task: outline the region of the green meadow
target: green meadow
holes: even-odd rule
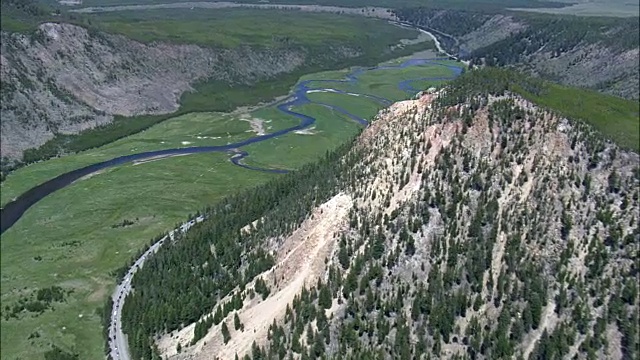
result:
[[[349,43],[377,35],[388,37],[390,33],[395,36],[405,31],[391,31],[380,26],[379,21],[359,16],[351,16],[323,13],[297,12],[281,10],[238,8],[220,9],[182,9],[150,9],[143,11],[120,11],[95,14],[89,17],[96,19],[98,28],[111,33],[118,33],[142,42],[165,41],[179,43],[195,44],[205,46],[231,48],[241,46],[284,46],[292,44],[304,44],[310,46],[323,45],[329,42]],[[287,20],[282,21],[284,15]]]
[[[363,127],[344,114],[316,104],[308,104],[292,109],[316,118],[316,123],[301,133],[291,133],[275,138],[242,147],[250,155],[245,159],[245,163],[256,166],[267,168],[280,168],[293,170],[316,159],[327,151],[332,150],[357,134]]]
[[[351,95],[327,92],[317,92],[308,94],[308,97],[311,101],[320,103],[329,104],[339,107],[354,115],[365,119],[369,119],[376,115],[378,111],[382,109],[383,105],[373,99]]]
[[[397,87],[400,81],[429,77],[436,78],[444,78],[453,76],[453,71],[445,66],[430,64],[394,69],[388,69],[366,72],[359,75],[357,83],[331,83],[316,81],[309,82],[309,87],[319,88],[328,87],[349,92],[376,95],[390,100],[395,101],[407,98],[408,94]],[[438,85],[443,83],[443,81],[430,81],[424,80],[411,84],[415,87],[422,86],[426,88],[432,86]],[[464,66],[463,64],[453,61],[443,60],[436,63],[459,66]],[[333,72],[326,76],[335,76],[345,73]],[[328,78],[314,78],[312,79],[325,80]]]
[[[236,142],[253,136],[249,122],[239,120],[237,115],[214,113],[192,113],[170,119],[156,125],[144,131],[116,141],[107,145],[80,153],[33,164],[17,170],[9,176],[1,185],[1,203],[4,205],[27,190],[45,181],[72,170],[98,162],[129,154],[157,150],[193,146],[225,145],[230,142]]]
[[[615,142],[621,147],[635,151],[640,151],[640,106],[637,101],[628,100],[590,90],[570,87],[548,83],[541,95],[535,95],[522,91],[522,95],[539,104],[553,109],[570,118],[584,121],[591,125],[605,136]]]
[[[264,182],[276,175],[242,169],[230,163],[226,154],[211,153],[177,157],[112,168],[98,175],[80,181],[48,196],[24,214],[22,219],[2,235],[1,248],[2,274],[2,306],[11,306],[36,289],[56,285],[66,290],[72,290],[63,303],[54,303],[53,310],[46,310],[40,315],[22,312],[17,318],[2,319],[2,358],[40,359],[50,342],[80,355],[80,359],[103,359],[103,340],[99,316],[96,312],[113,290],[114,280],[110,273],[121,266],[155,236],[169,229],[203,206],[235,192]],[[39,333],[37,339],[29,338],[35,332]],[[120,226],[124,221],[129,221],[130,225]]]

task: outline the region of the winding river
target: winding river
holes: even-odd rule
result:
[[[429,64],[448,67],[453,71],[454,75],[450,77],[431,78],[427,77],[402,81],[398,84],[398,88],[408,93],[414,93],[419,90],[411,86],[412,82],[423,80],[437,81],[442,80],[449,80],[459,75],[462,71],[461,67],[436,62],[447,58],[435,58],[431,59],[410,59],[396,65],[384,65],[367,68],[358,68],[350,72],[341,80],[306,80],[298,83],[290,97],[286,100],[275,105],[279,111],[297,117],[301,122],[297,125],[268,134],[257,136],[234,143],[220,146],[210,146],[175,148],[145,152],[117,157],[106,161],[100,162],[65,173],[30,189],[0,210],[0,235],[16,223],[29,208],[48,195],[67,186],[84,176],[94,173],[103,169],[137,161],[158,157],[214,152],[227,152],[231,154],[230,161],[234,164],[252,170],[286,174],[287,170],[277,169],[265,169],[247,165],[242,162],[249,154],[239,148],[247,145],[256,143],[307,128],[315,123],[316,119],[312,117],[292,110],[291,107],[309,104],[315,104],[327,107],[345,115],[362,125],[368,126],[367,120],[350,113],[346,110],[337,106],[313,101],[307,97],[307,93],[320,92],[331,92],[354,96],[359,96],[369,98],[385,106],[392,104],[391,100],[368,94],[352,93],[328,87],[311,87],[312,83],[323,84],[340,83],[355,84],[362,73],[390,69],[396,69]]]

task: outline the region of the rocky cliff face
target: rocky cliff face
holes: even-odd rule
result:
[[[3,33],[0,51],[2,90],[2,141],[1,152],[3,157],[19,158],[23,150],[41,145],[58,133],[69,134],[110,122],[114,115],[160,114],[176,111],[181,94],[191,89],[191,84],[200,79],[211,78],[225,82],[249,83],[295,69],[308,60],[306,50],[299,48],[265,49],[240,48],[236,49],[210,49],[191,45],[153,44],[142,44],[121,36],[92,32],[80,27],[68,24],[45,23],[32,35]],[[358,56],[356,50],[336,48],[329,56],[342,57]]]
[[[316,208],[293,234],[270,246],[278,265],[258,276],[272,291],[263,299],[245,295],[253,291],[254,283],[239,291],[240,304],[237,323],[232,312],[199,341],[192,345],[193,325],[159,340],[160,351],[173,359],[242,358],[246,353],[273,359],[295,354],[314,359],[324,354],[336,359],[417,359],[440,358],[503,359],[597,358],[628,359],[637,357],[638,333],[637,245],[640,240],[638,189],[640,182],[639,156],[604,140],[586,125],[563,118],[509,93],[493,96],[475,96],[459,103],[444,91],[397,103],[380,113],[373,124],[363,132],[345,162],[358,158],[355,166],[349,166],[337,195]]]
[[[600,19],[543,15],[490,14],[450,10],[411,9],[397,12],[400,19],[441,31],[451,36],[452,40],[444,41],[451,51],[478,64],[513,66],[564,84],[595,89],[605,93],[637,100],[640,75],[637,65],[639,61],[638,24],[635,19]]]

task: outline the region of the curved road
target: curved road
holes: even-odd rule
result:
[[[173,240],[176,231],[185,232],[192,226],[204,220],[204,216],[199,217],[184,223],[178,228],[169,232],[169,234],[155,243],[146,251],[135,262],[125,275],[122,282],[118,284],[112,296],[113,304],[113,309],[111,314],[108,334],[109,338],[110,355],[113,360],[130,360],[126,335],[123,333],[121,319],[123,305],[126,297],[131,292],[131,279],[138,269],[143,266],[145,260],[159,249],[167,239]]]

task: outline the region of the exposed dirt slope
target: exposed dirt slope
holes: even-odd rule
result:
[[[376,298],[404,297],[390,321],[408,324],[412,344],[437,342],[428,352],[443,359],[468,353],[486,359],[503,356],[546,357],[553,351],[576,354],[582,359],[588,351],[601,358],[631,354],[624,347],[608,347],[603,344],[620,344],[619,331],[626,331],[627,345],[638,330],[631,317],[638,305],[637,290],[634,284],[636,244],[639,240],[638,225],[638,154],[623,151],[600,138],[587,126],[560,118],[516,96],[491,97],[455,106],[433,105],[437,97],[428,94],[419,100],[398,103],[381,113],[376,123],[363,133],[360,145],[365,158],[354,171],[360,180],[351,186],[358,204],[358,221],[383,232],[387,251],[382,257],[389,274],[374,293]],[[376,313],[361,310],[369,299],[360,293],[350,308],[359,322],[380,324]],[[552,347],[549,336],[571,336],[573,347]],[[500,338],[505,330],[510,337],[503,348],[482,342]],[[379,346],[381,340],[364,335],[358,339],[368,346]],[[356,320],[348,315],[333,325],[345,332],[345,322]],[[428,305],[421,304],[425,295],[416,294],[428,288]],[[470,321],[478,324],[483,331],[468,330]],[[622,302],[617,294],[628,293]],[[615,315],[605,309],[617,308]],[[605,325],[616,329],[605,332]],[[463,293],[466,300],[458,304]],[[423,306],[433,309],[424,313]],[[426,335],[420,333],[426,327]]]
[[[319,311],[319,295],[295,306],[291,316],[276,320],[269,333],[271,339],[263,354],[306,353],[311,357],[326,353],[339,358],[362,358],[369,348],[386,359],[439,358],[453,358],[468,354],[478,359],[574,357],[617,358],[632,357],[637,328],[638,289],[635,284],[639,210],[638,195],[640,156],[626,151],[603,139],[585,124],[564,119],[519,97],[510,94],[470,99],[464,104],[445,105],[445,92],[395,104],[379,114],[375,122],[364,131],[353,151],[362,160],[348,173],[344,191],[354,199],[348,227],[337,228],[338,250],[328,262],[328,285],[320,284],[310,290],[311,294],[321,294],[327,285],[332,291],[330,328],[315,326],[318,316],[310,324],[299,319],[308,317],[309,306]],[[237,334],[245,344],[254,340],[251,335]]]
[[[463,102],[449,97],[446,90],[395,104],[379,113],[343,160],[358,159],[346,171],[337,195],[314,210],[288,238],[265,238],[265,249],[278,252],[276,266],[261,275],[272,291],[264,301],[249,294],[257,286],[255,280],[246,287],[238,314],[245,331],[234,331],[232,311],[225,319],[231,338],[225,345],[220,325],[211,327],[206,336],[192,346],[193,325],[158,342],[163,355],[175,359],[233,359],[235,354],[266,358],[319,358],[324,354],[339,359],[359,359],[374,355],[386,359],[462,358],[466,355],[478,359],[519,358],[634,358],[638,331],[637,244],[640,240],[638,187],[640,183],[640,156],[617,148],[584,123],[568,120],[512,94],[474,96]],[[180,355],[176,352],[178,341],[183,346]]]
[[[332,256],[336,241],[336,233],[346,227],[346,219],[352,204],[351,196],[339,194],[317,208],[313,213],[292,235],[288,237],[274,250],[277,254],[277,263],[273,268],[258,276],[264,280],[271,289],[270,295],[264,300],[258,295],[251,299],[247,297],[238,315],[244,326],[244,330],[234,330],[233,313],[223,320],[231,331],[231,340],[225,344],[220,329],[222,323],[212,327],[207,335],[193,346],[185,346],[193,336],[194,325],[189,326],[175,334],[166,335],[158,341],[160,350],[171,359],[233,359],[236,353],[240,357],[250,353],[253,342],[263,347],[268,341],[267,337],[270,325],[284,318],[287,307],[291,307],[294,299],[299,295],[303,288],[308,288],[316,284],[319,278],[323,280],[326,269],[326,260]],[[244,298],[254,287],[254,280],[242,294]],[[179,355],[176,351],[178,342],[182,343],[183,349]]]

